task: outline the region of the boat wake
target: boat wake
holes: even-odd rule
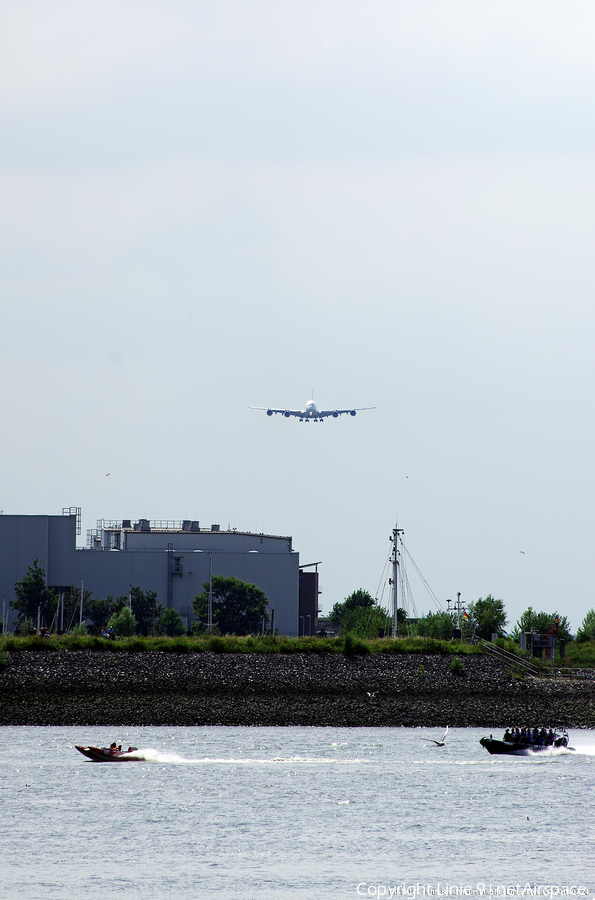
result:
[[[572,750],[572,752],[579,755],[588,756],[595,756],[595,745],[591,744],[587,745],[588,744],[582,745],[578,744],[575,748],[568,748],[568,750]]]
[[[288,757],[254,758],[205,757],[197,758],[187,758],[175,753],[162,751],[152,748],[143,748],[135,752],[135,757],[140,757],[145,761],[173,765],[229,764],[238,765],[263,765],[295,763],[308,764],[360,764],[369,760],[319,757]]]
[[[548,748],[545,752],[542,748],[538,753],[528,749],[528,756],[534,756],[555,757],[569,755],[595,756],[595,745],[591,744],[577,744],[577,746],[572,746],[553,748]]]
[[[576,752],[575,748],[571,747],[559,747],[541,748],[534,750],[528,746],[520,755],[531,757],[549,758],[567,755],[574,755]]]

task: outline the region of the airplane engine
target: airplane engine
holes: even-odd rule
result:
[[[356,410],[351,410],[350,414],[351,416],[355,416],[356,414]]]
[[[283,414],[283,415],[288,418],[290,417],[290,413],[287,409]]]
[[[336,418],[340,415],[339,414],[338,411],[335,410],[332,414],[333,417]]]
[[[268,409],[267,412],[267,416],[272,416],[273,414],[272,410],[270,409]]]

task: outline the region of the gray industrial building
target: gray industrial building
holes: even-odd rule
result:
[[[193,619],[192,599],[203,590],[203,583],[209,582],[209,575],[234,576],[263,588],[273,614],[275,630],[282,634],[297,635],[300,627],[299,590],[300,581],[299,554],[292,550],[292,538],[219,529],[218,524],[205,529],[195,520],[170,521],[130,520],[111,521],[99,520],[96,528],[87,532],[87,548],[76,548],[77,536],[80,532],[80,508],[64,508],[62,515],[0,515],[0,595],[5,601],[5,608],[15,596],[14,586],[25,574],[36,558],[45,571],[48,586],[63,592],[73,585],[88,591],[97,599],[128,594],[131,587],[155,591],[159,602],[168,608],[175,608],[188,626]]]

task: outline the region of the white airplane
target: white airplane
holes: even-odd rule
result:
[[[357,411],[374,409],[374,407],[347,409],[319,410],[313,399],[306,403],[304,410],[276,409],[264,407],[248,407],[252,409],[266,410],[268,416],[275,414],[280,414],[287,418],[292,416],[298,417],[300,422],[306,421],[323,422],[325,418],[330,417],[337,418],[345,413],[355,417]]]

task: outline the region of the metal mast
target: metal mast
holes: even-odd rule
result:
[[[393,549],[393,556],[392,560],[393,566],[393,575],[392,579],[393,583],[393,638],[397,636],[398,587],[399,569],[399,535],[404,533],[403,529],[394,528],[392,533]]]
[[[213,604],[212,581],[212,553],[209,556],[209,584],[208,603],[207,626],[209,632],[212,631],[213,625]]]

